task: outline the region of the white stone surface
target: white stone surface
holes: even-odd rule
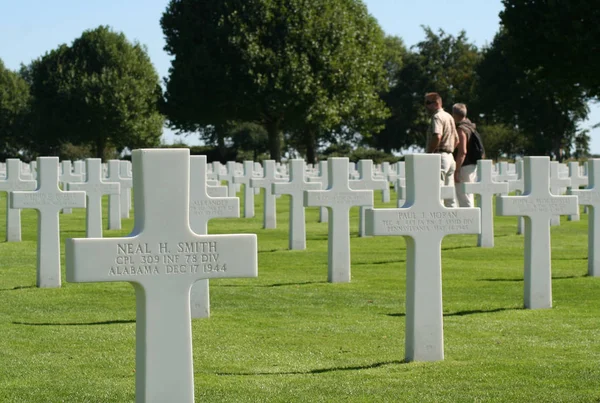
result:
[[[263,162],[264,174],[262,178],[254,178],[250,179],[250,186],[253,188],[264,188],[263,219],[263,228],[268,229],[272,229],[276,228],[276,202],[275,197],[272,193],[272,184],[286,182],[287,180],[277,175],[276,168],[274,160],[265,160]]]
[[[102,180],[102,171],[101,160],[97,158],[88,158],[86,161],[86,181],[81,183],[68,183],[68,190],[75,191],[86,191],[86,236],[90,238],[98,238],[102,237],[102,199],[103,195],[120,194],[120,183],[106,182]]]
[[[246,277],[257,277],[257,242],[255,234],[233,235],[198,235],[192,232],[189,223],[189,192],[190,174],[188,149],[133,150],[135,209],[135,227],[130,237],[97,239],[68,239],[66,243],[66,273],[68,282],[108,282],[123,281],[132,283],[136,293],[136,402],[194,402],[194,379],[190,311],[190,288],[194,282],[204,279]]]
[[[6,204],[6,242],[21,242],[21,213],[20,209],[15,209],[10,207],[10,193],[14,191],[21,191],[34,190],[36,187],[36,180],[24,180],[21,176],[21,161],[18,159],[6,159],[6,177],[2,180],[0,180],[0,191],[3,191],[7,192]]]
[[[254,161],[243,161],[243,175],[234,176],[232,180],[236,184],[244,184],[244,218],[253,218],[255,214],[255,208],[254,197],[255,193],[253,188],[250,185],[250,181],[254,176]]]
[[[131,190],[133,186],[132,174],[131,169],[131,162],[123,159],[120,163],[120,178],[119,182],[121,186],[121,218],[130,218],[130,211],[132,207],[132,200]]]
[[[305,221],[304,190],[320,190],[321,186],[320,183],[310,183],[305,180],[305,162],[301,159],[291,159],[289,163],[290,181],[285,183],[274,183],[272,186],[272,193],[276,195],[281,195],[286,194],[290,196],[289,221],[289,250],[302,250],[306,249],[306,228]]]
[[[521,195],[524,191],[524,184],[523,163],[523,159],[518,159],[515,164],[515,169],[517,176],[517,180],[512,180],[508,182],[509,186],[509,193],[514,191],[516,195]],[[517,219],[517,234],[523,234],[524,230],[524,218],[520,215]]]
[[[223,189],[225,194],[223,197],[211,196],[209,188],[206,184],[206,177],[207,171],[206,156],[201,156],[190,156],[190,202],[189,206],[190,216],[190,227],[193,232],[199,235],[204,235],[208,234],[208,221],[213,218],[239,217],[239,199],[236,197],[227,197],[228,189],[222,185],[211,189]],[[205,318],[210,317],[210,309],[209,280],[198,280],[192,287],[190,297],[191,318]]]
[[[75,183],[82,181],[82,175],[76,174],[72,171],[73,165],[72,167],[72,162],[68,160],[65,160],[60,162],[61,169],[61,173],[59,179],[61,185],[63,190],[67,190],[67,184],[71,182]],[[69,208],[64,208],[62,211],[63,214],[71,214],[73,209]]]
[[[468,183],[459,183],[465,193],[471,193],[476,195],[481,212],[481,232],[478,236],[478,246],[489,248],[494,247],[493,195],[508,195],[509,189],[509,183],[505,182],[497,182],[492,179],[493,164],[492,160],[477,160],[477,178],[476,182]]]
[[[226,164],[226,172],[218,175],[218,181],[227,181],[228,197],[235,197],[237,188],[235,183],[234,183],[233,179],[236,175],[236,161],[228,161]]]
[[[406,279],[406,327],[405,356],[407,361],[438,361],[444,359],[441,266],[441,244],[444,237],[450,234],[475,234],[480,232],[480,213],[478,208],[447,208],[442,204],[439,184],[441,159],[439,154],[415,154],[406,156],[406,202],[403,208],[375,209],[367,211],[367,228],[370,235],[404,236],[407,244]]]
[[[350,238],[349,217],[350,208],[356,206],[368,206],[373,204],[373,190],[353,190],[349,187],[348,164],[349,158],[328,158],[328,179],[329,187],[325,190],[310,190],[304,192],[304,206],[309,207],[316,207],[323,206],[329,208],[328,239],[328,282],[351,282]]]
[[[600,277],[600,183],[600,159],[588,159],[588,187],[585,189],[577,189],[573,188],[569,190],[569,194],[578,196],[578,201],[580,205],[588,206],[588,276]]]
[[[28,208],[35,209],[39,212],[38,216],[37,239],[37,286],[41,288],[57,288],[61,286],[60,241],[59,212],[64,208],[85,208],[85,192],[78,192],[64,191],[59,188],[58,168],[59,164],[59,157],[38,157],[38,188],[33,191],[14,191],[11,195],[11,205],[15,208],[23,209]]]
[[[566,192],[566,188],[570,186],[570,179],[561,177],[559,173],[559,163],[556,161],[550,161],[550,192],[555,195],[561,195]],[[550,225],[555,226],[560,225],[560,215],[556,215],[551,218]]]
[[[122,216],[121,209],[122,205],[121,194],[124,190],[121,186],[118,194],[113,193],[109,194],[108,207],[108,230],[121,230],[121,220]],[[120,160],[109,160],[106,165],[108,166],[106,180],[108,182],[114,182],[121,183],[120,170]]]
[[[388,162],[383,162],[381,166],[382,175],[386,180],[387,181],[388,176],[393,173],[390,167],[390,163]],[[389,203],[391,198],[389,184],[386,188],[382,190],[382,202],[385,203]]]
[[[329,186],[328,180],[328,176],[327,161],[320,161],[318,165],[318,176],[309,177],[307,178],[309,182],[316,182],[321,184],[321,189],[327,189]],[[319,207],[319,223],[328,223],[328,211],[327,207]]]
[[[373,170],[373,160],[359,160],[358,165],[359,180],[351,180],[349,184],[350,188],[354,190],[383,190],[387,187],[389,191],[389,185],[388,181],[382,178],[375,178]],[[369,206],[359,206],[359,226],[358,233],[359,237],[365,237],[366,235],[365,213],[367,209],[371,208],[375,205],[373,203]]]
[[[585,187],[588,186],[588,177],[583,175],[581,168],[578,162],[574,161],[575,162],[569,162],[568,165],[569,177],[571,181],[568,191],[573,190],[579,190],[581,186]],[[567,216],[569,221],[579,221],[580,217],[579,210],[576,214]]]
[[[551,249],[550,222],[551,216],[573,214],[578,210],[577,196],[554,196],[550,191],[550,161],[548,157],[524,157],[524,193],[520,196],[498,196],[496,200],[496,214],[502,216],[525,216],[524,288],[524,306],[529,309],[552,308],[551,269]]]

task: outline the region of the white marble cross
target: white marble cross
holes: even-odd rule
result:
[[[508,162],[498,162],[498,172],[494,179],[495,179],[496,182],[507,182],[512,181],[517,179],[517,174],[513,174],[509,172],[509,169]]]
[[[68,160],[65,160],[60,162],[61,168],[61,174],[59,178],[59,181],[61,185],[63,190],[67,190],[67,184],[71,182],[82,182],[82,175],[76,174],[72,171],[72,162]],[[64,208],[62,211],[63,214],[71,214],[73,209],[69,208]]]
[[[86,236],[90,238],[98,238],[102,237],[102,195],[119,194],[120,190],[120,183],[106,182],[102,180],[102,169],[101,160],[97,158],[88,158],[86,161],[86,181],[82,183],[68,183],[68,190],[78,190],[86,192],[87,205],[86,212]]]
[[[233,179],[236,175],[236,161],[228,161],[226,164],[226,173],[222,173],[217,175],[218,181],[227,181],[228,195],[230,197],[236,197],[236,189],[237,187]]]
[[[524,157],[524,193],[520,196],[498,196],[496,200],[496,214],[502,216],[525,216],[524,288],[524,303],[526,308],[531,309],[552,308],[551,269],[551,252],[550,221],[553,216],[571,214],[578,210],[577,196],[560,196],[550,193],[550,161],[548,157]]]
[[[588,177],[582,175],[579,163],[576,161],[568,163],[569,177],[571,179],[571,183],[567,190],[576,190],[580,189],[580,187],[588,185]],[[567,216],[569,221],[579,221],[580,219],[579,210],[576,214]]]
[[[254,161],[243,161],[243,175],[239,176],[234,176],[232,179],[233,183],[238,184],[244,184],[244,218],[253,218],[255,214],[254,193],[254,189],[250,185],[250,181],[254,176]]]
[[[559,163],[556,161],[550,161],[550,192],[555,195],[559,195],[563,194],[563,190],[570,186],[570,179],[560,177],[559,172]],[[560,215],[556,215],[551,218],[550,225],[555,226],[560,225]]]
[[[569,190],[569,194],[578,196],[578,200],[580,205],[588,206],[588,276],[600,277],[600,159],[588,159],[588,187],[584,189],[573,188]]]
[[[406,258],[406,330],[405,355],[407,361],[436,361],[444,359],[442,296],[441,267],[441,249],[442,239],[448,234],[475,234],[480,232],[480,212],[478,208],[446,208],[441,201],[440,172],[441,155],[437,154],[415,154],[406,156],[406,202],[403,208],[375,209],[367,211],[367,223],[368,233],[372,235],[397,236],[405,236],[407,245]]]
[[[370,206],[373,202],[373,190],[353,190],[349,187],[348,158],[328,158],[328,179],[329,187],[325,190],[309,190],[304,192],[304,206],[309,207],[323,206],[329,208],[328,239],[328,282],[350,282],[351,277],[349,211],[352,206]]]
[[[382,175],[385,179],[387,181],[390,174],[393,174],[390,167],[390,163],[388,162],[383,162],[381,168]],[[390,192],[389,183],[386,188],[382,189],[382,202],[385,203],[389,203],[390,201]]]
[[[190,202],[189,206],[190,214],[190,227],[192,231],[199,235],[204,235],[208,234],[208,221],[213,218],[239,217],[239,199],[236,197],[214,197],[209,194],[210,190],[206,183],[206,175],[207,171],[206,156],[190,156]],[[209,280],[199,280],[192,286],[190,302],[191,304],[191,318],[205,318],[210,316]],[[228,193],[227,188],[223,186],[218,186]]]
[[[384,190],[389,187],[388,181],[382,178],[378,178],[374,177],[373,166],[373,160],[359,160],[358,164],[359,180],[351,180],[349,183],[350,188],[354,190]],[[365,237],[366,235],[365,214],[366,210],[374,206],[373,201],[370,206],[359,206],[359,225],[358,233],[359,237]]]
[[[292,159],[289,163],[290,178],[289,182],[272,184],[272,194],[277,195],[287,194],[290,195],[289,224],[289,250],[302,250],[306,249],[306,233],[304,199],[304,190],[319,190],[322,186],[318,183],[310,183],[305,181],[305,162],[301,159]]]
[[[328,180],[328,176],[327,161],[319,161],[318,168],[318,176],[308,177],[308,182],[316,182],[321,184],[321,189],[326,189],[329,187]],[[328,223],[328,211],[327,207],[319,207],[319,223]]]
[[[131,198],[131,190],[133,186],[132,174],[131,169],[131,165],[130,161],[124,160],[120,160],[120,178],[119,182],[121,186],[121,218],[129,218],[132,205]]]
[[[108,229],[113,230],[121,230],[121,221],[122,215],[121,211],[122,205],[122,201],[121,194],[125,192],[124,188],[120,187],[120,193],[113,193],[109,194],[108,207],[108,211],[109,215],[108,220]],[[120,168],[120,160],[110,160],[107,162],[108,168],[106,179],[107,182],[112,182],[121,183]]]
[[[37,247],[37,286],[43,288],[57,288],[61,286],[60,242],[59,212],[64,208],[85,208],[85,192],[78,192],[64,191],[59,188],[58,168],[59,164],[59,157],[38,157],[38,188],[33,191],[14,191],[11,195],[11,205],[15,208],[23,209],[28,208],[38,210]]]
[[[21,242],[21,213],[20,209],[15,209],[10,207],[10,193],[13,191],[21,191],[34,190],[36,187],[36,180],[23,180],[21,176],[21,161],[18,159],[6,159],[6,178],[1,180],[0,181],[0,191],[4,191],[7,192],[6,203],[6,242]]]
[[[517,178],[516,180],[511,180],[508,182],[509,186],[509,193],[514,191],[516,195],[521,195],[524,191],[524,182],[523,165],[523,161],[524,160],[520,159],[516,161],[515,166],[516,170]],[[524,218],[521,216],[517,216],[517,234],[523,234],[524,228]]]
[[[250,277],[257,277],[257,240],[254,234],[232,235],[196,235],[189,227],[189,192],[190,174],[188,149],[149,149],[133,151],[134,177],[134,231],[127,237],[95,239],[67,239],[66,244],[66,273],[68,282],[129,282],[133,284],[136,295],[136,402],[167,402],[194,403],[194,380],[190,310],[190,288],[196,281],[204,279]]]
[[[509,183],[505,182],[497,182],[492,179],[493,164],[492,160],[477,160],[477,181],[468,183],[459,183],[464,193],[471,193],[476,195],[478,200],[481,211],[481,232],[478,236],[478,246],[491,248],[494,247],[493,195],[507,195],[509,191]]]
[[[253,188],[264,188],[263,219],[263,228],[268,229],[272,229],[276,228],[276,202],[275,197],[272,193],[272,183],[285,182],[288,180],[279,177],[276,172],[275,161],[273,160],[265,160],[263,162],[264,174],[262,178],[254,178],[250,179],[250,186]]]

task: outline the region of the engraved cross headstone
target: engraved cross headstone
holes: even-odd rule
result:
[[[244,184],[244,218],[253,218],[255,214],[254,193],[254,189],[250,185],[250,181],[254,176],[254,161],[243,161],[243,175],[239,176],[234,176],[232,180],[236,184]]]
[[[81,183],[68,183],[68,190],[80,190],[86,192],[87,205],[86,212],[86,236],[90,238],[97,238],[102,237],[102,195],[119,194],[120,190],[120,183],[106,182],[102,180],[102,169],[101,160],[97,158],[90,158],[86,160],[86,181]]]
[[[272,193],[276,195],[286,194],[290,195],[289,228],[289,250],[302,250],[306,249],[306,233],[304,199],[304,190],[319,190],[321,185],[318,183],[310,183],[305,181],[305,162],[301,159],[294,159],[289,162],[290,166],[290,178],[289,182],[283,183],[274,183],[272,186]]]
[[[563,190],[570,186],[570,178],[562,178],[559,174],[559,163],[556,161],[550,161],[550,192],[555,195],[559,195],[563,194]],[[560,215],[554,215],[551,220],[549,224],[553,226],[560,225]]]
[[[349,187],[348,158],[328,158],[328,180],[329,186],[327,190],[309,190],[304,192],[304,203],[305,207],[322,206],[329,208],[328,239],[328,282],[350,282],[351,276],[349,212],[351,207],[358,206],[370,206],[373,202],[373,190],[353,190]]]
[[[119,182],[121,186],[120,188],[121,192],[121,218],[129,218],[132,205],[131,198],[131,191],[133,184],[131,169],[131,162],[123,159],[120,163],[120,177]]]
[[[38,188],[33,191],[16,191],[11,193],[11,205],[15,208],[29,208],[38,210],[37,247],[37,286],[43,288],[57,288],[61,286],[60,242],[59,212],[64,208],[85,208],[85,192],[62,191],[59,187],[58,169],[59,163],[58,157],[38,157]]]
[[[208,234],[208,221],[213,218],[239,217],[239,199],[236,197],[213,197],[208,192],[212,192],[207,186],[206,172],[207,174],[206,156],[190,156],[190,227],[192,231],[199,235],[204,235]],[[191,304],[191,318],[205,318],[210,316],[209,280],[199,280],[192,286],[190,302]],[[223,188],[227,194],[227,188],[223,186],[218,187]]]
[[[571,181],[570,185],[567,190],[579,190],[583,186],[588,186],[588,177],[582,175],[579,163],[576,161],[568,163],[569,177]],[[576,214],[567,216],[569,221],[579,221],[580,219],[579,210]],[[581,202],[578,204],[582,204]]]
[[[350,188],[354,190],[384,190],[389,187],[388,181],[382,178],[378,178],[374,177],[373,166],[373,160],[359,160],[358,164],[359,180],[351,180],[349,183]],[[358,231],[359,237],[365,237],[366,235],[365,214],[366,210],[374,206],[373,201],[370,206],[359,206],[359,227]]]
[[[316,182],[321,184],[321,189],[327,189],[329,186],[328,180],[328,176],[327,161],[320,161],[318,165],[318,176],[307,177],[309,182]],[[328,223],[328,211],[327,207],[319,207],[319,223]]]
[[[0,191],[4,191],[7,192],[6,204],[6,242],[21,242],[21,214],[20,209],[10,208],[10,192],[19,190],[23,191],[36,189],[36,180],[24,180],[21,176],[21,161],[18,159],[6,159],[6,177],[0,181]]]
[[[578,196],[578,200],[580,205],[588,206],[588,276],[600,277],[600,159],[588,159],[588,176],[587,178],[589,185],[586,189],[573,188],[569,190],[569,194]]]
[[[121,193],[126,192],[122,186],[119,193],[113,193],[109,194],[108,207],[108,211],[109,215],[108,220],[108,229],[115,230],[121,230],[121,221],[122,215],[121,211],[122,203]],[[108,168],[106,179],[107,182],[112,182],[121,183],[120,168],[120,160],[110,160],[107,162]]]
[[[61,173],[59,179],[61,185],[63,190],[67,190],[67,184],[71,182],[75,183],[76,182],[82,182],[82,175],[75,174],[72,169],[72,162],[68,160],[65,160],[60,162],[61,168]],[[69,208],[64,208],[62,211],[63,214],[71,214],[73,209]]]
[[[133,151],[134,176],[134,230],[129,237],[96,239],[68,239],[66,243],[66,273],[68,282],[108,282],[123,281],[132,283],[136,293],[136,402],[194,402],[194,381],[190,310],[190,288],[194,282],[204,279],[246,277],[257,277],[257,243],[255,234],[231,235],[196,235],[189,227],[189,192],[190,174],[188,149],[150,149]]]
[[[478,208],[446,208],[441,201],[441,189],[439,185],[441,156],[437,154],[417,154],[406,156],[406,202],[403,208],[381,209],[374,209],[367,211],[367,223],[368,233],[372,235],[397,236],[405,236],[407,245],[406,258],[406,327],[405,356],[408,361],[436,361],[444,359],[441,266],[441,244],[444,237],[450,234],[475,234],[480,232],[480,213]]]
[[[577,196],[554,196],[550,191],[550,161],[548,157],[524,157],[524,193],[520,196],[497,196],[496,201],[496,214],[502,216],[525,216],[524,290],[524,302],[526,309],[552,308],[551,271],[551,254],[550,221],[553,216],[560,215],[573,214],[578,209]]]
[[[263,219],[263,228],[268,229],[272,229],[276,228],[276,202],[275,197],[272,193],[272,183],[285,182],[288,180],[279,177],[276,172],[275,161],[273,160],[265,160],[263,162],[264,174],[262,178],[254,178],[250,179],[250,186],[253,188],[264,188]]]
[[[464,193],[471,193],[476,195],[481,212],[481,232],[478,236],[478,246],[490,248],[494,246],[493,195],[507,195],[509,191],[509,184],[506,182],[497,182],[492,179],[493,164],[491,160],[479,160],[477,163],[477,181],[468,183],[459,183]]]
[[[236,166],[236,161],[228,161],[226,164],[226,173],[221,173],[217,175],[218,181],[227,181],[228,197],[236,197],[236,189],[237,187],[233,179],[236,175],[235,176]]]

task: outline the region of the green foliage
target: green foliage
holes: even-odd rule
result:
[[[414,146],[424,148],[426,144],[426,132],[430,118],[427,114],[423,105],[424,94],[428,92],[439,92],[448,111],[455,102],[465,102],[469,108],[469,115],[474,117],[478,115],[476,88],[477,78],[475,67],[480,62],[480,54],[475,46],[469,43],[464,31],[456,37],[447,34],[441,29],[437,35],[429,27],[424,27],[426,38],[417,44],[415,50],[407,53],[403,60],[403,64],[397,76],[395,85],[383,98],[393,114],[386,122],[385,128],[368,143],[389,153],[393,150],[400,150]]]
[[[501,124],[479,125],[477,131],[481,134],[486,153],[486,159],[498,160],[502,157],[513,159],[517,156],[524,155],[526,147],[527,141],[523,133],[509,126]]]
[[[525,70],[535,70],[541,80],[556,88],[568,89],[574,86],[582,87],[589,95],[596,97],[600,96],[600,76],[594,73],[600,69],[600,46],[598,42],[600,35],[600,9],[596,0],[561,1],[535,0],[502,0],[505,8],[500,14],[501,23],[507,33],[510,43],[510,48],[519,64]]]
[[[33,108],[36,142],[40,144],[39,153],[48,153],[59,149],[62,142],[92,146],[97,157],[104,157],[104,151],[109,146],[116,147],[119,151],[128,148],[152,147],[158,145],[162,132],[163,118],[158,112],[158,103],[161,98],[161,91],[157,74],[143,46],[138,43],[131,44],[122,33],[116,33],[103,25],[93,30],[86,31],[69,46],[63,45],[33,62],[23,74],[31,81],[34,99]]]
[[[538,70],[524,70],[517,60],[510,44],[510,39],[505,31],[501,31],[495,38],[490,48],[485,50],[483,62],[477,67],[480,79],[479,94],[481,109],[485,116],[485,124],[501,123],[520,131],[527,140],[524,151],[526,155],[550,155],[560,160],[567,156],[577,134],[577,125],[587,117],[588,109],[582,89],[578,87],[555,87],[540,76]]]
[[[373,160],[373,163],[378,164],[385,162],[394,163],[401,160],[401,158],[395,156],[376,149],[361,147],[355,148],[345,142],[344,143],[331,145],[321,153],[321,159],[326,159],[332,157],[348,157],[351,162],[357,162],[362,159]]]
[[[0,58],[0,159],[13,158],[19,157],[19,150],[26,145],[24,138],[24,134],[29,130],[28,121],[28,115],[30,108],[30,102],[29,85],[18,73],[8,70]]]
[[[281,152],[282,131],[309,129],[319,131],[346,125],[366,135],[379,129],[387,113],[377,94],[385,86],[383,33],[360,0],[230,0],[215,2],[196,0],[172,0],[160,21],[166,38],[165,50],[174,57],[166,87],[164,110],[172,128],[183,131],[195,131],[207,126],[218,126],[230,121],[258,122],[268,131],[270,157],[279,161]]]
[[[600,351],[598,323],[600,279],[587,276],[587,214],[578,222],[563,220],[560,226],[552,228],[552,267],[553,309],[523,310],[523,237],[515,234],[515,217],[495,217],[495,248],[476,248],[476,235],[447,236],[442,243],[445,360],[438,362],[404,362],[406,274],[406,241],[400,237],[357,237],[358,209],[351,209],[352,282],[348,284],[327,284],[327,224],[317,222],[318,208],[306,208],[307,251],[288,251],[289,198],[285,195],[277,201],[278,229],[262,230],[262,196],[256,196],[256,218],[211,220],[208,230],[210,234],[257,233],[258,240],[259,277],[250,279],[217,279],[210,282],[211,318],[191,320],[196,401],[229,402],[591,402],[599,400]],[[17,403],[78,402],[134,402],[136,309],[134,288],[128,283],[64,283],[60,289],[36,289],[36,211],[22,210],[23,242],[2,243],[0,337],[0,401]],[[73,214],[61,215],[61,239],[85,236],[85,209],[74,209]],[[123,220],[123,231],[105,230],[104,237],[125,236],[134,228],[132,218]],[[0,228],[5,228],[5,194],[0,194]],[[376,193],[376,208],[395,206],[395,201],[385,205]],[[107,225],[107,202],[104,198],[104,229]]]

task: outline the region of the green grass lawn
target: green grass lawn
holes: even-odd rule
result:
[[[317,223],[318,208],[307,209],[307,251],[288,251],[288,198],[278,198],[278,229],[262,230],[262,196],[258,196],[255,219],[219,219],[209,223],[209,233],[258,233],[258,279],[227,279],[211,281],[211,318],[192,320],[196,401],[229,402],[600,402],[600,279],[587,277],[587,214],[578,222],[569,222],[563,216],[561,226],[552,228],[553,309],[532,311],[523,309],[523,237],[516,234],[516,217],[495,218],[495,248],[476,248],[476,235],[447,236],[442,244],[445,361],[430,363],[404,363],[405,295],[405,240],[400,237],[357,238],[357,208],[351,211],[352,282],[348,284],[327,284],[327,224]],[[0,402],[132,402],[135,394],[135,300],[133,287],[127,283],[74,284],[65,282],[63,258],[63,286],[59,289],[36,289],[36,211],[22,211],[23,242],[0,244]],[[85,211],[76,208],[72,215],[61,215],[62,248],[66,238],[85,236]],[[133,227],[133,219],[123,220],[123,231],[104,231],[105,236],[125,236]],[[0,239],[4,239],[6,198],[0,193]],[[393,207],[395,202],[385,205],[377,202],[377,207]]]

